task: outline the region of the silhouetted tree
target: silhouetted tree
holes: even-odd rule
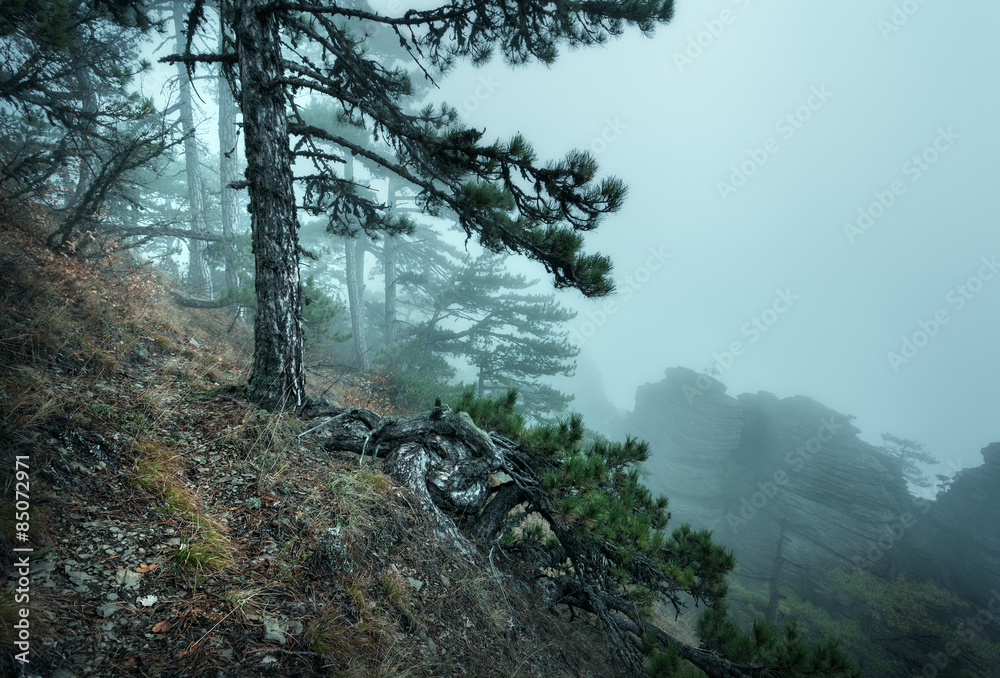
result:
[[[924,444],[908,439],[895,436],[884,432],[881,436],[883,444],[879,449],[891,457],[901,462],[903,475],[907,481],[918,487],[929,487],[932,483],[928,476],[921,471],[917,464],[936,464],[940,461],[924,450]]]

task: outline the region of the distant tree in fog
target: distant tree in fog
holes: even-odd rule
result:
[[[932,481],[917,465],[918,463],[931,465],[939,463],[939,460],[924,450],[924,444],[908,439],[895,436],[884,432],[881,436],[883,444],[879,449],[891,457],[901,462],[904,478],[909,482],[918,487],[924,488],[932,486]]]

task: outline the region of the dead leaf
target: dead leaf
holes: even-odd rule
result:
[[[162,633],[166,631],[170,628],[170,622],[166,620],[159,622],[152,627],[152,633]]]
[[[158,563],[150,563],[148,564],[142,563],[133,570],[138,573],[145,573],[150,572],[154,570],[158,567]]]

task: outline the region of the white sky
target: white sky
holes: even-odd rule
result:
[[[888,0],[817,4],[752,0],[679,1],[675,20],[649,40],[634,33],[603,48],[563,52],[555,67],[507,68],[497,60],[479,70],[462,66],[442,83],[441,95],[491,138],[523,132],[543,158],[558,158],[571,148],[591,148],[605,170],[626,180],[631,188],[625,209],[588,237],[588,249],[612,256],[619,289],[612,312],[601,321],[602,301],[588,302],[572,291],[558,297],[581,313],[572,326],[582,347],[581,361],[594,361],[608,394],[618,407],[631,410],[637,385],[660,380],[666,368],[679,365],[702,371],[736,340],[744,350],[720,376],[732,395],[766,389],[782,397],[802,394],[856,417],[865,439],[877,443],[882,431],[923,441],[931,453],[950,461],[939,472],[981,463],[980,448],[998,439],[1000,280],[981,260],[999,257],[996,161],[1000,156],[1000,91],[998,87],[1000,5],[982,0],[959,4]],[[887,355],[901,349],[937,312],[949,321],[895,371]],[[873,225],[849,238],[844,225],[857,223],[880,191],[888,209],[873,208]],[[752,173],[736,191],[719,190],[743,162]],[[785,312],[762,315],[779,297],[777,289],[798,297]],[[672,255],[656,271],[646,269],[652,249]],[[688,63],[678,58],[699,37],[704,46]],[[973,281],[960,308],[958,287],[981,275],[993,279]],[[913,11],[892,29],[894,5]],[[748,324],[756,315],[768,330],[758,335]],[[922,168],[911,159],[927,152]]]

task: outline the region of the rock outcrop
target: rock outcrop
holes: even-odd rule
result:
[[[627,430],[651,443],[649,486],[669,497],[674,520],[714,530],[717,540],[735,550],[740,567],[736,575],[757,580],[770,578],[779,534],[784,524],[782,581],[806,594],[819,572],[835,566],[850,568],[878,563],[920,519],[931,503],[911,498],[897,462],[861,439],[849,418],[803,396],[780,399],[767,392],[730,397],[722,383],[684,368],[669,369],[664,380],[638,388],[635,409],[626,422]]]
[[[914,552],[904,562],[907,572],[914,577],[933,580],[964,598],[983,605],[1000,589],[1000,443],[993,443],[980,451],[985,462],[980,466],[959,471],[947,491],[940,493],[927,512],[926,519],[918,523],[904,541],[904,546]]]

